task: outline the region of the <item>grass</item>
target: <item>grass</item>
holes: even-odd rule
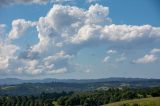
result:
[[[57,102],[55,101],[54,101],[51,103],[55,106],[59,106]]]
[[[112,103],[104,105],[102,106],[160,106],[160,97],[153,97],[149,98],[139,99],[129,100],[118,102]]]

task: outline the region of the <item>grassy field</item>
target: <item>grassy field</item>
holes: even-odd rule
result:
[[[57,102],[55,101],[54,101],[51,103],[55,106],[59,106]]]
[[[153,97],[151,98],[137,99],[124,101],[113,103],[105,105],[102,106],[160,106],[160,97]]]

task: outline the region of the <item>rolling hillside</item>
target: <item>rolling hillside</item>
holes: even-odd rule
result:
[[[137,99],[124,101],[120,102],[113,103],[105,105],[102,106],[160,106],[160,97],[153,97],[151,98]]]
[[[61,80],[53,79],[35,80],[29,80],[11,79],[5,79],[5,81],[1,79],[0,82],[3,82],[0,84],[0,95],[13,95],[15,96],[20,95],[18,96],[25,95],[38,95],[44,92],[50,93],[51,92],[58,92],[67,91],[65,92],[72,91],[87,91],[102,90],[106,90],[109,88],[121,88],[125,87],[134,88],[142,88],[159,87],[160,85],[160,79],[150,79],[124,78],[107,78],[109,79],[104,79],[86,80],[76,80],[70,81],[72,80]],[[1,84],[4,83],[6,82],[6,86],[5,84]]]

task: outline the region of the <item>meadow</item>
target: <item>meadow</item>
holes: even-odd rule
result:
[[[160,97],[150,97],[152,98],[147,98],[139,99],[129,100],[118,102],[105,105],[102,106],[160,106]]]

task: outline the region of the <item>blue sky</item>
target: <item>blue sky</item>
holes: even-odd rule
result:
[[[1,1],[0,6],[0,77],[4,78],[4,77],[33,78],[76,78],[76,79],[118,77],[128,77],[151,78],[160,78],[160,73],[159,69],[160,61],[160,13],[159,15],[160,8],[160,4],[159,0],[138,0],[140,1],[132,0],[51,0],[53,1],[45,0],[32,0],[28,2],[15,0],[12,3],[8,0]]]

